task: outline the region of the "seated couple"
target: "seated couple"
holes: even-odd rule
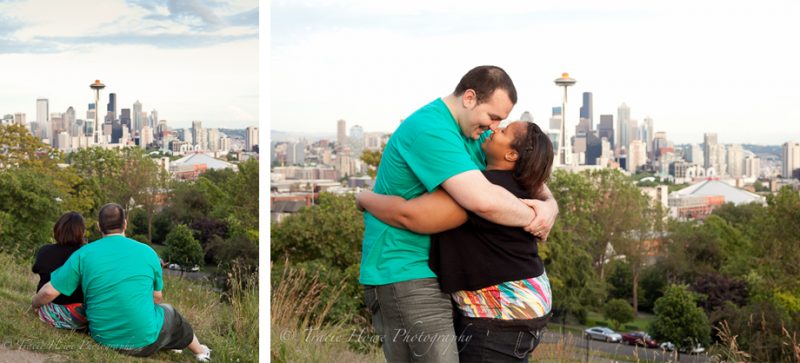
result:
[[[79,213],[69,212],[60,217],[54,227],[55,244],[43,245],[37,253],[32,272],[40,275],[37,294],[32,297],[32,307],[42,321],[56,328],[79,330],[86,329],[97,343],[131,356],[149,356],[163,349],[181,350],[187,347],[201,361],[210,361],[210,349],[198,341],[190,324],[170,305],[161,303],[163,286],[162,269],[158,255],[151,247],[124,236],[127,226],[124,209],[116,204],[107,204],[100,208],[98,223],[103,238],[85,245],[85,221]]]

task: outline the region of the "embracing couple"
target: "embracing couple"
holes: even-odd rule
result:
[[[210,349],[199,342],[190,325],[170,304],[161,304],[163,284],[161,262],[155,251],[147,245],[125,237],[127,225],[124,208],[116,204],[106,204],[100,208],[98,222],[103,238],[85,245],[86,226],[83,217],[75,212],[66,213],[59,218],[53,229],[55,243],[43,246],[37,251],[33,272],[39,274],[38,293],[32,297],[32,307],[42,321],[56,328],[88,331],[96,342],[125,354],[136,356],[149,356],[164,348],[179,352],[187,347],[199,361],[210,361]]]
[[[553,147],[548,137],[536,124],[518,121],[499,129],[500,122],[507,118],[517,100],[516,90],[507,72],[496,66],[479,66],[464,75],[453,93],[429,103],[404,120],[385,146],[373,192],[362,192],[357,197],[358,208],[366,210],[360,281],[364,286],[365,302],[372,315],[373,327],[382,338],[385,357],[390,362],[524,362],[541,340],[552,306],[550,285],[537,249],[537,242],[546,240],[558,213],[558,207],[545,183],[549,177],[553,161]]]

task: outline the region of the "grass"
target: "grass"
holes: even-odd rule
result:
[[[213,349],[212,357],[215,362],[253,362],[258,360],[258,301],[257,282],[254,277],[247,277],[235,269],[231,274],[233,284],[229,294],[223,296],[209,285],[176,277],[164,276],[164,302],[172,304],[191,324],[200,341]],[[30,301],[39,277],[30,272],[30,266],[16,261],[8,255],[0,254],[0,303],[4,308],[0,310],[0,344],[11,350],[21,349],[34,352],[47,354],[51,360],[75,362],[195,362],[194,357],[186,350],[181,355],[168,352],[160,352],[148,358],[135,358],[126,356],[97,344],[86,334],[52,328],[40,321],[30,308]]]

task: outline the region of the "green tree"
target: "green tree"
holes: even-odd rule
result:
[[[656,316],[651,326],[653,337],[658,340],[672,342],[678,346],[690,346],[695,342],[708,346],[710,339],[710,326],[706,315],[696,302],[696,297],[683,285],[670,285],[666,290],[663,296],[656,301],[654,311]]]
[[[635,318],[635,312],[633,308],[626,300],[620,299],[612,299],[605,304],[604,311],[604,316],[611,321],[614,330],[619,330],[621,325],[633,321]]]
[[[61,161],[61,153],[57,150],[43,143],[39,139],[35,137],[22,125],[13,124],[0,126],[0,168],[18,167],[25,168],[31,167],[38,168],[54,168],[57,163]]]
[[[51,178],[33,169],[11,168],[0,170],[0,251],[13,254],[22,258],[31,258],[37,247],[52,242],[52,226],[61,211],[61,206]]]
[[[203,255],[202,248],[197,240],[193,236],[191,231],[186,225],[177,225],[166,237],[166,243],[165,258],[170,262],[179,264],[185,269],[201,263]]]

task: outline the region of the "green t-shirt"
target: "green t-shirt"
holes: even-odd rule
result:
[[[446,105],[440,98],[420,109],[404,120],[392,136],[384,150],[378,170],[374,191],[380,194],[400,196],[408,200],[427,192],[432,192],[444,181],[465,171],[485,169],[485,157],[480,146],[489,133],[484,133],[478,141],[463,136],[459,127]],[[360,277],[360,283],[368,285],[380,285],[422,278],[437,277],[428,266],[430,237],[387,225],[368,213],[364,213],[365,226]]]
[[[71,255],[64,265],[51,274],[51,285],[62,294],[69,295],[80,285],[83,289],[86,315],[89,321],[89,329],[92,336],[98,343],[113,348],[133,349],[143,347],[155,342],[163,324],[163,309],[153,302],[153,292],[163,290],[162,271],[159,258],[155,251],[148,246],[120,235],[113,235],[96,241],[84,246]]]

